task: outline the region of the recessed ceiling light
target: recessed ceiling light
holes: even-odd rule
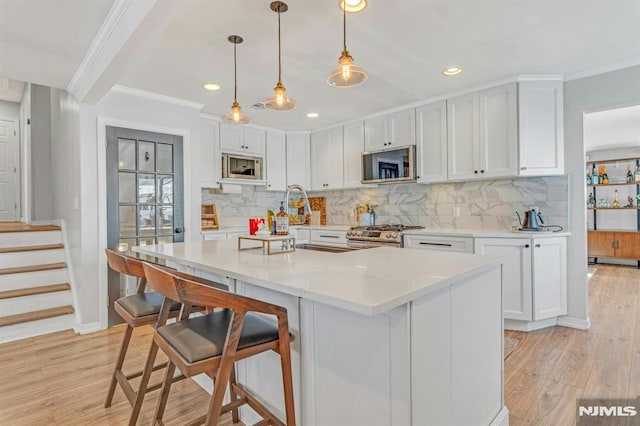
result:
[[[306,116],[309,118],[316,118],[320,115],[317,113],[308,113]]]
[[[339,0],[339,7],[349,13],[354,13],[359,12],[363,10],[367,7],[367,0]]]
[[[453,66],[445,69],[441,72],[446,76],[452,76],[460,74],[463,70],[461,67],[457,66]]]
[[[205,83],[203,86],[204,89],[212,91],[218,91],[220,88],[221,87],[217,84],[213,83]]]

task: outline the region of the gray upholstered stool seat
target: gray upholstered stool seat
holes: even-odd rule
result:
[[[226,310],[181,321],[158,328],[157,332],[177,351],[190,363],[196,362],[204,359],[221,356],[232,315],[232,311]],[[254,314],[248,313],[245,317],[243,324],[238,346],[238,350],[277,340],[279,336],[277,325],[267,321]]]
[[[116,302],[129,313],[132,317],[137,318],[152,315],[157,315],[160,311],[163,300],[163,296],[157,292],[143,292],[145,293],[136,294],[120,298]],[[181,304],[177,302],[172,302],[170,309],[173,311],[181,309]]]

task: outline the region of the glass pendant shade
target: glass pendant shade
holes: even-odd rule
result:
[[[278,81],[274,90],[274,94],[263,103],[266,109],[274,111],[286,111],[296,109],[296,102],[286,95],[286,89],[282,82],[281,40],[281,34],[280,15],[288,10],[288,6],[283,2],[279,1],[275,1],[270,4],[270,9],[278,14]]]
[[[240,106],[237,101],[234,101],[231,108],[231,111],[223,116],[223,122],[230,124],[246,124],[250,122],[249,118],[243,113]]]
[[[269,98],[265,101],[265,108],[276,111],[283,111],[292,110],[296,108],[296,102],[288,97],[286,94],[286,89],[280,80],[274,89],[274,95]]]
[[[346,88],[356,86],[365,82],[368,78],[366,72],[361,68],[353,63],[353,59],[346,50],[345,50],[340,58],[338,67],[333,70],[327,78],[327,82],[331,87]]]

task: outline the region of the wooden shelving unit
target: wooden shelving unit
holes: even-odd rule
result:
[[[587,207],[587,211],[593,211],[593,229],[588,231],[588,257],[593,258],[594,263],[598,263],[598,257],[613,258],[636,260],[638,268],[640,268],[640,182],[627,183],[623,181],[605,184],[587,184],[587,188],[597,202],[598,198],[598,191],[605,189],[602,187],[635,187],[634,207],[625,207],[627,200],[619,200],[621,207]],[[629,212],[635,212],[635,221],[636,229],[598,229],[598,215],[599,211],[616,212],[625,211],[629,214],[634,214]],[[622,163],[633,164],[636,168],[640,163],[640,157],[626,158],[601,161],[589,161],[585,163],[588,168],[595,166]]]

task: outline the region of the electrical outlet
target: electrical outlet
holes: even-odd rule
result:
[[[452,210],[452,213],[453,217],[460,217],[460,207],[456,206],[454,206]]]

